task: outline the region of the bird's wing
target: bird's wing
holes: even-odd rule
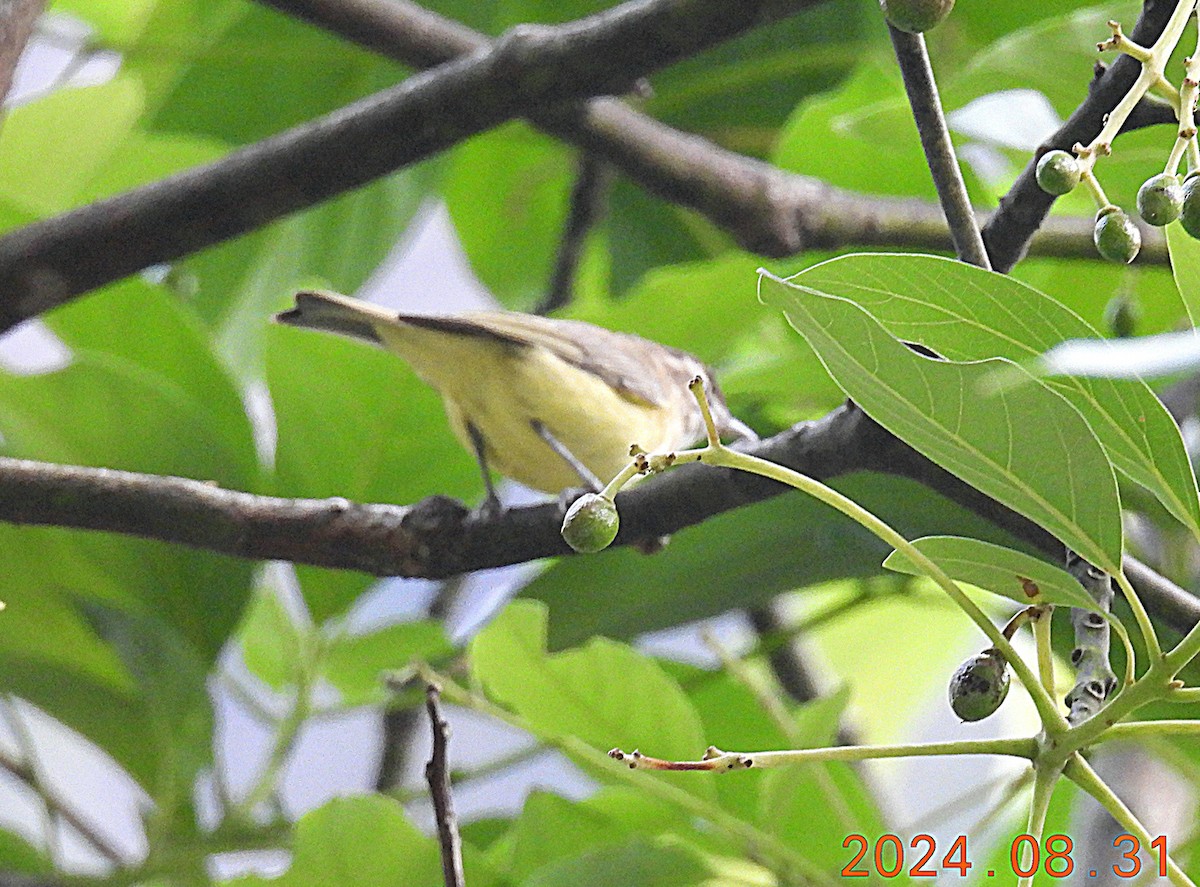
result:
[[[522,347],[541,347],[565,362],[597,376],[629,400],[655,406],[665,406],[663,390],[652,377],[656,367],[649,359],[648,350],[657,346],[630,334],[618,333],[579,321],[554,319],[511,312],[470,312],[455,316],[400,315],[398,321],[421,327],[484,337]]]

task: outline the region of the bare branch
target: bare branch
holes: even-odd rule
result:
[[[927,162],[958,256],[962,261],[990,270],[991,266],[953,148],[923,36],[899,30],[889,23],[888,29]]]
[[[274,498],[227,490],[195,480],[0,458],[0,520],[20,524],[49,525],[125,533],[253,559],[276,559],[383,575],[434,578],[572,553],[559,534],[563,514],[557,502],[510,509],[488,518],[473,516],[462,503],[437,495],[410,506],[352,503],[342,499],[312,500]],[[824,481],[862,469],[914,479],[1033,545],[1057,564],[1065,554],[1061,544],[1043,529],[954,477],[891,435],[850,403],[824,416],[747,447],[747,451]],[[676,532],[720,513],[782,493],[788,488],[759,476],[689,464],[620,494],[621,526],[615,545],[625,545]],[[1142,565],[1131,564],[1128,572],[1154,613],[1181,632],[1200,622],[1200,602]]]
[[[465,882],[462,863],[461,840],[451,792],[450,770],[447,756],[450,728],[440,709],[440,688],[431,683],[426,686],[426,707],[430,718],[433,740],[431,757],[425,768],[426,779],[429,785],[434,808],[440,847],[445,887],[464,887]]]
[[[751,0],[733,5],[720,0],[633,0],[618,7],[563,26],[520,26],[488,46],[316,120],[233,153],[222,160],[28,226],[0,238],[0,332],[92,288],[246,232],[420,160],[506,120],[591,95],[624,92],[644,75],[760,25],[815,4],[819,0]]]
[[[582,152],[579,157],[578,168],[572,188],[567,214],[546,293],[534,312],[538,314],[546,314],[569,303],[572,298],[576,276],[588,235],[602,215],[612,178],[612,167],[587,152]]]
[[[722,148],[699,136],[687,134],[647,117],[614,98],[598,98],[566,110],[533,113],[530,119],[541,129],[609,161],[632,180],[658,196],[697,211],[728,232],[746,249],[765,256],[784,257],[809,249],[835,249],[850,246],[883,246],[951,251],[953,247],[941,209],[933,203],[851,193]],[[259,0],[417,68],[438,63],[487,45],[488,38],[407,0]],[[1095,258],[1091,218],[1046,218],[1044,212],[1010,221],[992,222],[994,213],[976,213],[979,221],[1020,240],[1018,250],[1046,256]],[[1145,232],[1139,262],[1166,264],[1167,258],[1164,237],[1156,230]],[[1169,108],[1148,105],[1136,118],[1138,127],[1174,121]],[[374,22],[385,22],[366,40],[359,40],[363,28]],[[1002,203],[1001,214],[1014,211]]]
[[[12,85],[14,72],[37,20],[43,11],[46,4],[45,0],[0,0],[0,102],[6,98]]]

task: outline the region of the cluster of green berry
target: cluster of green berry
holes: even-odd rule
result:
[[[1075,144],[1072,153],[1055,149],[1041,156],[1036,169],[1036,180],[1043,191],[1056,196],[1066,194],[1082,182],[1091,193],[1098,208],[1093,239],[1102,258],[1126,264],[1135,258],[1141,246],[1141,233],[1128,214],[1110,202],[1093,173],[1097,160],[1111,153],[1113,140],[1140,101],[1151,92],[1174,107],[1178,123],[1176,140],[1162,172],[1149,178],[1139,189],[1136,202],[1139,215],[1148,225],[1163,227],[1178,219],[1187,234],[1200,240],[1200,158],[1195,111],[1200,89],[1200,51],[1184,60],[1185,74],[1178,89],[1165,77],[1165,68],[1195,11],[1198,0],[1175,0],[1175,8],[1154,45],[1145,47],[1126,37],[1117,21],[1109,21],[1112,37],[1096,45],[1099,51],[1116,50],[1136,60],[1142,69],[1136,81],[1107,116],[1102,128],[1089,145]],[[1191,171],[1183,181],[1178,173],[1186,154]]]
[[[1138,213],[1147,224],[1158,227],[1164,226],[1178,219],[1186,233],[1200,240],[1200,171],[1193,170],[1182,183],[1177,174],[1162,172],[1147,179],[1139,189],[1136,201]],[[1141,245],[1141,234],[1127,212],[1112,204],[1106,204],[1098,210],[1094,232],[1094,241],[1101,256],[1113,262],[1129,263],[1136,257]],[[1081,166],[1077,158],[1066,151],[1052,150],[1043,155],[1036,168],[1037,181],[1042,190],[1052,195],[1061,196],[1073,190],[1081,181]]]

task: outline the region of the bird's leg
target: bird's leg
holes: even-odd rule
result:
[[[486,497],[476,511],[479,517],[486,519],[497,516],[502,512],[503,508],[493,484],[487,462],[485,448],[485,440],[482,434],[474,424],[468,421],[465,425],[472,444],[472,448],[486,488]]]
[[[600,492],[604,487],[603,482],[587,467],[538,420],[531,420],[530,424],[535,433],[545,441],[557,455],[561,457],[577,474],[586,488],[593,492]]]

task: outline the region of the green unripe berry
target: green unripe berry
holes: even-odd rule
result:
[[[1127,264],[1133,261],[1140,249],[1141,243],[1140,232],[1127,213],[1115,206],[1111,205],[1099,210],[1094,231],[1094,241],[1100,255],[1110,261]]]
[[[1113,336],[1121,338],[1133,336],[1142,313],[1139,303],[1127,293],[1119,293],[1110,300],[1105,307],[1103,317],[1106,326]]]
[[[889,23],[897,29],[911,33],[921,33],[933,28],[946,18],[953,8],[955,0],[880,0],[881,7]]]
[[[1182,206],[1179,218],[1183,228],[1193,238],[1200,239],[1200,174],[1192,173],[1185,179],[1182,188]]]
[[[988,717],[996,711],[1007,696],[1011,683],[1006,660],[994,647],[968,658],[956,671],[949,684],[949,697],[951,706],[956,715],[964,721],[977,721]]]
[[[1052,150],[1043,155],[1039,160],[1036,169],[1036,179],[1040,188],[1047,193],[1056,196],[1066,195],[1077,186],[1081,178],[1081,170],[1079,162],[1075,156],[1063,150]]]
[[[1145,181],[1137,193],[1137,209],[1143,220],[1154,226],[1165,226],[1179,217],[1183,202],[1183,190],[1177,175],[1161,173]]]
[[[609,546],[617,534],[619,527],[619,516],[614,501],[600,494],[588,492],[576,500],[566,512],[561,530],[562,537],[575,551],[583,553],[595,553]]]

